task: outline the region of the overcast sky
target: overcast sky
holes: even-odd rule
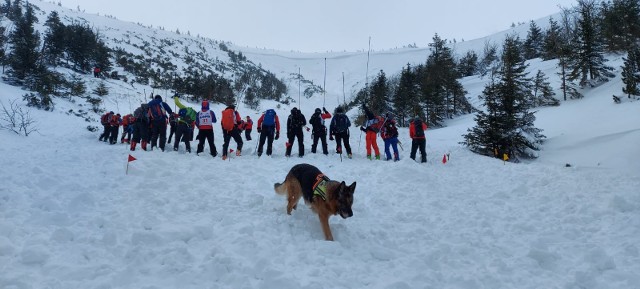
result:
[[[166,30],[186,32],[219,40],[229,41],[242,46],[311,52],[366,50],[371,36],[371,48],[376,50],[400,47],[414,43],[421,47],[427,46],[436,32],[444,39],[469,40],[486,36],[509,28],[512,23],[525,22],[545,17],[560,11],[560,7],[571,7],[577,0],[349,0],[230,0],[226,1],[212,0],[58,0],[66,7],[83,10],[88,13],[98,13],[102,15],[111,15],[122,20],[142,23],[146,25],[163,26]]]

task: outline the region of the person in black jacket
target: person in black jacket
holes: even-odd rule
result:
[[[293,144],[294,141],[297,137],[298,145],[298,151],[299,157],[304,157],[303,128],[306,124],[306,119],[302,113],[298,109],[294,107],[291,111],[287,121],[287,135],[288,139],[285,156],[290,157]]]
[[[319,139],[322,143],[322,148],[323,154],[328,155],[328,149],[326,135],[327,137],[327,129],[325,125],[325,120],[330,119],[332,115],[323,107],[323,111],[320,110],[320,108],[316,108],[314,113],[310,118],[309,122],[312,126],[312,136],[313,142],[311,148],[311,153],[316,153],[316,150]]]

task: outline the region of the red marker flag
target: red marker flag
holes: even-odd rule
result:
[[[136,158],[129,154],[128,157],[127,165],[126,170],[126,174],[128,174],[129,163],[136,160]]]
[[[444,164],[446,164],[447,160],[447,156],[445,153],[442,160],[443,165]]]

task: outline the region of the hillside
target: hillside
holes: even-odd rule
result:
[[[399,129],[403,147],[399,162],[367,161],[358,128],[350,128],[354,159],[342,159],[334,151],[336,142],[329,142],[330,156],[309,154],[310,136],[305,132],[306,157],[284,158],[285,137],[275,141],[273,157],[255,156],[256,138],[245,142],[242,157],[232,156],[228,161],[179,151],[129,151],[127,145],[108,145],[97,140],[99,133],[87,131],[87,127],[100,125],[72,115],[85,104],[57,98],[54,112],[29,109],[38,131],[27,137],[0,130],[0,221],[0,288],[311,288],[594,288],[633,288],[640,283],[640,211],[640,101],[612,102],[611,94],[620,94],[621,80],[617,77],[601,86],[584,91],[584,99],[563,101],[560,106],[539,109],[536,124],[548,138],[537,160],[515,164],[473,154],[459,144],[465,131],[474,125],[472,114],[448,121],[445,127],[426,130],[428,162],[422,165],[409,159],[410,140],[406,128]],[[297,81],[289,80],[289,96],[307,115],[324,101],[329,109],[342,100],[342,74],[344,70],[347,95],[365,84],[366,53],[301,54],[233,47],[257,64],[281,77],[301,71],[307,80],[322,84],[325,56],[327,60],[327,96],[318,95],[297,104]],[[315,165],[332,179],[357,183],[352,217],[345,220],[335,215],[329,220],[336,242],[325,242],[317,217],[302,201],[290,217],[285,212],[286,199],[273,193],[273,183],[282,182],[290,167],[303,162]],[[152,87],[108,81],[111,92],[105,98],[105,108],[126,113],[144,101]],[[391,72],[412,61],[422,62],[428,52],[420,48],[372,52],[369,77],[379,69]],[[186,37],[101,17],[67,11],[95,22],[106,34],[132,30],[140,39]],[[476,76],[461,79],[471,101],[475,106],[487,79]],[[557,92],[556,61],[532,60],[528,71],[544,71]],[[262,109],[275,106],[283,121],[292,107],[264,100],[259,111],[241,107],[239,113],[257,118]],[[23,109],[21,89],[0,82],[2,103],[16,99]],[[611,54],[609,64],[619,71],[622,57]],[[481,47],[486,39],[464,42],[465,48]],[[221,149],[220,126],[215,127],[215,144]],[[85,81],[93,87],[102,82],[87,75]],[[505,34],[486,37],[499,43]],[[224,106],[218,104],[211,107],[218,114]],[[451,158],[444,165],[441,158],[449,152]],[[127,164],[129,153],[138,159]]]

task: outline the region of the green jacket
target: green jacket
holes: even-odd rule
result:
[[[184,105],[180,102],[178,97],[174,97],[174,101],[176,105],[180,110],[179,111],[179,115],[181,110],[185,109],[186,110],[186,114],[180,116],[178,120],[178,122],[180,122],[184,123],[188,125],[192,125],[193,121],[195,121],[197,114],[197,112],[193,109]]]

